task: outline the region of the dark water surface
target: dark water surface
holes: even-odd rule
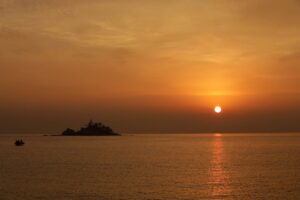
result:
[[[300,134],[283,134],[169,134],[127,135],[119,137],[60,137],[22,136],[26,143],[23,147],[14,147],[15,136],[0,136],[0,200],[15,199],[29,200],[42,199],[117,199],[138,199],[245,199],[300,199]]]

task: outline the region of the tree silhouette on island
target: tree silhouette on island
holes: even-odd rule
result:
[[[95,123],[91,120],[86,126],[87,127],[82,127],[79,131],[75,131],[72,129],[68,128],[61,134],[64,136],[119,136],[119,134],[114,132],[110,127],[106,126],[101,123]]]

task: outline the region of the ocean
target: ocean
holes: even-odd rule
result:
[[[4,135],[0,136],[0,200],[7,200],[47,200],[60,199],[81,200],[100,199],[109,200],[169,200],[226,199],[252,200],[261,199],[300,199],[300,134],[294,133],[286,133],[262,134],[251,134],[128,134],[118,137],[56,137],[36,135]],[[22,138],[25,142],[24,146],[15,146],[14,141],[18,138]]]

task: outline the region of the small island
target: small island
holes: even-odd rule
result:
[[[78,131],[74,131],[73,129],[68,128],[60,135],[65,136],[119,136],[120,134],[114,132],[110,127],[106,126],[101,123],[94,123],[92,120],[86,125],[87,126],[82,128]]]

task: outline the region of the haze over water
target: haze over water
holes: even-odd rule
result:
[[[144,134],[126,135],[119,137],[45,137],[34,135],[21,137],[27,142],[24,147],[14,147],[13,142],[17,137],[13,135],[6,135],[0,136],[0,199],[10,200],[15,199],[33,200],[38,199],[84,199],[88,200],[93,199],[134,199],[138,200],[145,199],[249,199],[300,199],[300,134],[283,133],[281,134]]]

